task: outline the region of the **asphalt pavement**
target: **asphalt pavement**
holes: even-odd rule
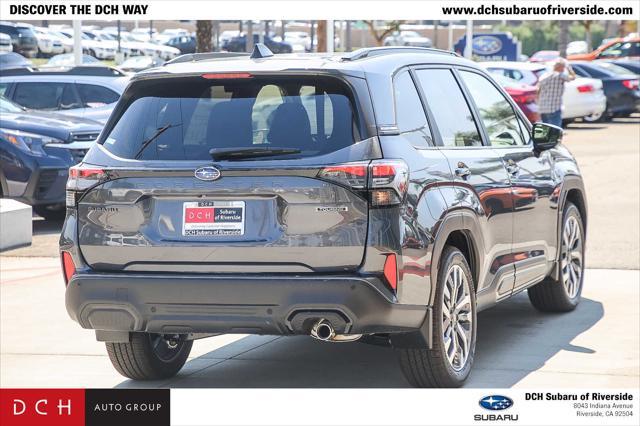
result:
[[[3,282],[0,286],[0,387],[264,387],[409,387],[400,371],[392,349],[361,343],[323,343],[306,336],[293,337],[226,335],[195,341],[189,361],[178,376],[168,381],[146,382],[126,380],[112,368],[103,344],[96,342],[92,331],[82,329],[68,317],[64,308],[64,287],[57,258],[3,258],[0,267]],[[566,314],[542,314],[532,308],[525,293],[479,314],[477,359],[467,387],[521,387],[586,388],[603,387],[620,388],[637,386],[639,379],[640,315],[638,306],[640,271],[588,270],[585,276],[585,285],[582,302],[574,312]]]

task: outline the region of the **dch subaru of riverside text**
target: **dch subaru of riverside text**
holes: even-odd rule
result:
[[[531,124],[508,96],[481,67],[452,53],[421,47],[368,48],[340,55],[275,55],[259,43],[251,54],[190,54],[133,77],[97,141],[80,164],[70,169],[66,195],[67,213],[60,241],[68,314],[84,328],[96,330],[97,340],[104,341],[113,366],[126,377],[147,381],[176,375],[187,359],[194,340],[222,333],[278,335],[308,335],[326,342],[365,342],[392,345],[409,384],[420,387],[461,387],[472,370],[476,346],[478,313],[526,289],[533,305],[541,311],[570,312],[579,304],[583,282],[587,211],[584,186],[576,161],[561,143],[562,129],[541,123]]]

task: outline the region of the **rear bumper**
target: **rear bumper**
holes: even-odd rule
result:
[[[415,331],[421,327],[428,311],[425,306],[399,304],[390,299],[377,279],[351,276],[226,276],[123,274],[81,273],[73,277],[66,290],[66,307],[70,316],[84,328],[99,330],[166,333],[234,333],[283,335],[308,333],[311,319],[329,316],[344,319],[344,323],[336,328],[336,332],[349,334],[398,333]]]

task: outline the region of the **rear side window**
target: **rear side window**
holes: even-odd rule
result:
[[[479,74],[465,71],[460,71],[463,80],[476,104],[479,114],[487,133],[492,146],[515,146],[526,145],[521,133],[515,112],[511,105],[507,100],[491,82]]]
[[[73,90],[72,84],[62,83],[52,83],[26,82],[24,83],[17,83],[13,96],[13,100],[20,105],[30,109],[51,110],[80,108],[81,106]]]
[[[356,118],[348,87],[335,78],[273,77],[254,77],[250,78],[211,80],[200,77],[186,77],[141,81],[125,97],[126,109],[104,139],[104,147],[121,158],[135,158],[143,144],[161,129],[167,128],[150,143],[137,158],[144,160],[210,160],[210,149],[282,148],[299,150],[301,152],[272,158],[299,158],[326,154],[345,148],[358,140]]]
[[[425,113],[416,88],[412,79],[408,71],[404,71],[395,77],[394,82],[394,93],[397,125],[401,133],[410,140],[413,146],[417,148],[424,148],[432,146],[431,134],[427,122]]]
[[[14,36],[18,34],[18,33],[15,27],[11,26],[4,25],[0,25],[0,32]]]
[[[443,145],[449,147],[481,146],[482,142],[477,127],[470,109],[451,71],[446,69],[426,69],[417,71],[419,81],[429,108],[435,119],[435,123],[441,136]]]
[[[76,85],[84,107],[93,108],[102,106],[116,102],[119,98],[119,95],[115,92],[107,88],[101,86],[89,84],[81,84],[77,83]]]

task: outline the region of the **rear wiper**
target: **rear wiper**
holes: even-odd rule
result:
[[[137,161],[141,155],[148,145],[161,135],[162,133],[170,128],[178,126],[179,125],[174,125],[168,124],[164,126],[157,129],[156,133],[154,133],[151,137],[144,141],[134,157]]]
[[[301,152],[301,150],[293,148],[282,148],[274,147],[260,148],[257,147],[253,148],[213,148],[208,152],[214,161],[225,160],[235,160],[256,158],[292,154],[296,154]]]

